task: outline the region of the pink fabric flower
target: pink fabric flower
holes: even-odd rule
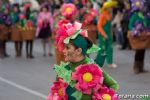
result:
[[[68,100],[68,95],[66,93],[66,89],[68,85],[69,84],[65,83],[62,79],[57,80],[59,81],[54,82],[54,83],[51,87],[51,93],[47,96],[47,100]]]
[[[91,8],[88,12],[88,13],[84,15],[83,24],[85,27],[88,23],[89,25],[93,20],[98,14],[98,13],[95,9]]]
[[[98,65],[94,64],[84,64],[79,66],[75,69],[76,71],[72,73],[72,80],[78,81],[77,82],[75,86],[75,88],[79,91],[81,91],[85,94],[91,94],[92,90],[96,91],[99,86],[100,88],[100,84],[104,83],[103,82],[103,76],[102,71],[99,67]]]
[[[68,37],[68,35],[65,29],[65,28],[62,27],[62,28],[57,31],[56,42],[57,46],[60,52],[61,51],[62,52],[64,48],[65,43],[64,45],[64,39]]]
[[[116,91],[111,88],[109,88],[105,86],[101,86],[96,93],[95,91],[93,95],[93,100],[119,100],[117,96],[116,95]]]
[[[82,25],[81,23],[77,22],[73,23],[75,24],[67,23],[68,21],[64,19],[65,20],[62,20],[57,23],[59,28],[57,32],[56,41],[56,43],[59,49],[59,51],[63,51],[64,47],[65,43],[64,45],[64,40],[68,37],[69,37],[75,34],[76,31],[81,29]],[[87,30],[82,30],[82,32],[78,33],[85,37],[88,37],[87,32]]]
[[[70,18],[71,16],[77,12],[77,9],[75,5],[71,3],[64,3],[61,8],[61,11],[62,15],[66,17],[66,18]]]
[[[33,22],[30,20],[27,21],[27,26],[29,27],[33,27]]]
[[[70,21],[65,18],[64,18],[60,20],[59,20],[57,24],[58,27],[60,27],[70,22]]]

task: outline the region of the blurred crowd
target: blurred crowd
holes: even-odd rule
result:
[[[77,8],[77,12],[74,17],[70,18],[68,16],[68,18],[72,23],[75,19],[83,23],[83,27],[87,29],[88,29],[88,31],[92,32],[91,37],[89,33],[89,39],[95,44],[97,43],[98,35],[98,31],[97,26],[99,18],[98,16],[101,14],[101,8],[103,4],[106,0],[93,0],[93,2],[86,0],[50,0],[50,2],[44,2],[40,5],[40,9],[36,10],[32,9],[32,5],[30,2],[26,2],[22,4],[21,5],[17,3],[13,4],[3,4],[3,5],[0,9],[0,57],[2,58],[9,57],[9,52],[7,53],[6,43],[11,41],[14,42],[14,46],[16,53],[16,57],[21,57],[22,55],[22,49],[23,43],[25,40],[26,46],[26,54],[27,58],[34,58],[33,53],[33,49],[34,40],[38,38],[39,39],[41,39],[43,48],[43,56],[47,55],[52,56],[52,49],[51,49],[54,43],[57,27],[57,24],[58,20],[62,19],[62,14],[61,10],[60,10],[63,3],[70,3],[74,4]],[[131,1],[129,0],[117,0],[118,4],[113,10],[112,25],[113,40],[121,50],[125,49],[130,48],[127,37],[129,19],[131,15]],[[47,53],[46,48],[47,46],[49,49]],[[142,9],[145,10],[145,8]],[[91,25],[93,26],[88,26]],[[31,34],[26,34],[29,33]]]

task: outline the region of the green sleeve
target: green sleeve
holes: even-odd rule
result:
[[[116,90],[116,92],[119,88],[119,84],[107,73],[103,70],[104,81],[104,85],[109,86],[107,87],[112,88]]]
[[[30,15],[29,20],[31,20],[33,24],[33,26],[36,26],[36,20],[33,15]]]
[[[149,28],[150,26],[150,19],[148,18],[146,19],[147,25]]]

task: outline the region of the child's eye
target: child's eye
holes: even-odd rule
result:
[[[64,48],[69,49],[69,46],[67,45],[64,46],[66,47]]]
[[[65,47],[68,49],[69,49],[69,46]]]

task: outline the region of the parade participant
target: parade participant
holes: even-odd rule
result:
[[[23,40],[27,41],[26,42],[26,57],[28,58],[32,58],[30,59],[34,58],[33,53],[33,42],[35,34],[35,30],[34,25],[35,27],[35,23],[31,10],[31,6],[33,6],[29,3],[25,3],[23,6],[23,10],[22,14],[20,14],[21,31]]]
[[[115,28],[115,35],[117,44],[120,48],[118,49],[121,49],[121,45],[122,46],[124,42],[124,38],[122,30],[121,23],[123,17],[123,13],[122,10],[118,9],[117,8],[117,12],[112,22],[112,26],[116,25]]]
[[[87,31],[80,28],[82,27],[81,23],[75,22],[74,24],[68,23],[63,26],[59,29],[60,34],[64,34],[60,37],[58,39],[60,44],[59,44],[64,53],[65,59],[68,63],[61,63],[60,66],[56,65],[54,69],[56,72],[59,78],[58,79],[51,88],[51,92],[48,97],[47,100],[61,100],[59,99],[68,100],[97,100],[101,99],[108,100],[118,100],[116,96],[115,95],[115,91],[117,91],[119,87],[118,83],[109,75],[102,69],[96,64],[95,64],[93,60],[87,57],[88,53],[96,52],[100,49],[92,43],[87,37]],[[62,36],[63,36],[63,40],[62,37]]]
[[[129,30],[133,32],[133,35],[134,36],[138,35],[138,33],[134,33],[136,31],[132,31],[134,30],[136,25],[138,25],[137,27],[142,24],[142,26],[140,26],[143,30],[140,31],[142,32],[144,31],[144,27],[146,27],[146,20],[144,15],[143,14],[142,10],[144,6],[144,4],[143,0],[131,0],[132,4],[132,9],[131,13],[132,12],[129,22]],[[143,49],[138,48],[140,49],[136,49],[134,60],[134,65],[133,70],[134,68],[134,73],[136,74],[144,72],[148,72],[144,70],[144,61],[145,51],[144,47]],[[139,25],[135,23],[140,23]]]
[[[19,22],[20,18],[19,17],[20,13],[20,9],[19,4],[15,3],[17,4],[13,4],[12,8],[11,17],[12,23],[12,27],[11,40],[14,41],[15,53],[16,51],[16,57],[20,57],[22,54],[22,47],[23,43],[21,33],[19,30]]]
[[[131,48],[129,44],[129,42],[127,38],[127,35],[129,28],[127,27],[129,23],[130,10],[130,6],[129,2],[125,1],[124,0],[124,5],[123,14],[123,18],[121,22],[121,25],[123,34],[124,40],[123,44],[121,48],[122,50],[127,48],[128,46],[129,50]]]
[[[2,9],[3,10],[1,15],[0,28],[1,33],[0,34],[0,40],[1,44],[0,42],[1,48],[0,52],[1,50],[1,55],[2,59],[4,57],[9,57],[8,53],[7,55],[6,47],[6,43],[9,38],[10,32],[11,20],[9,10],[10,12],[10,6],[11,5],[7,4],[3,6]]]
[[[97,18],[98,13],[94,8],[93,10],[93,5],[91,1],[88,0],[85,4],[85,5],[80,11],[80,19],[83,24],[83,28],[86,29],[88,29],[88,37],[92,42],[96,44],[97,31],[97,27],[96,24],[97,26],[97,21],[96,16]]]
[[[112,8],[116,6],[117,4],[117,2],[115,1],[108,1],[104,3],[102,8],[101,11],[102,12],[99,17],[98,26],[98,30],[100,34],[98,34],[99,42],[99,46],[102,50],[98,52],[97,56],[95,60],[95,62],[101,66],[102,66],[102,62],[100,61],[103,61],[105,58],[106,56],[106,59],[108,66],[112,68],[116,68],[117,66],[117,65],[113,63],[113,47],[112,43],[113,41],[113,37],[111,31],[111,23],[112,13],[111,15],[112,11]]]
[[[60,10],[60,14],[61,15],[57,16],[60,20],[56,22],[57,24],[55,30],[56,30],[55,33],[56,38],[59,36],[59,34],[57,34],[57,31],[59,28],[60,27],[64,24],[69,22],[73,22],[72,23],[78,18],[77,16],[78,12],[77,14],[77,9],[75,5],[71,3],[65,3],[61,6]],[[57,39],[56,39],[56,43],[57,47],[56,45],[55,47],[56,61],[58,65],[59,65],[61,61],[64,61],[64,56],[62,52],[61,53],[61,49],[60,51],[57,44],[59,43],[57,43]]]
[[[51,42],[53,41],[50,41],[51,39],[52,30],[53,26],[53,19],[52,15],[50,11],[49,4],[47,3],[43,3],[41,6],[41,10],[38,16],[37,25],[37,33],[36,35],[37,37],[42,39],[43,48],[44,54],[43,52],[43,56],[46,56],[46,43],[48,40],[49,50],[49,56],[52,56],[52,47],[51,49],[52,44]]]

